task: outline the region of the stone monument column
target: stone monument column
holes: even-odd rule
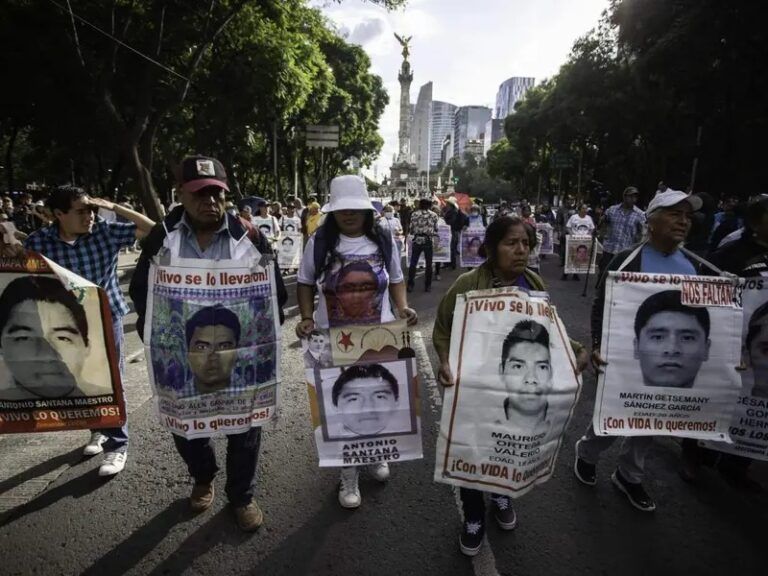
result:
[[[399,139],[399,144],[397,160],[397,164],[410,164],[410,86],[413,78],[413,74],[408,60],[409,52],[409,42],[412,37],[404,38],[396,34],[395,36],[403,48],[402,53],[403,59],[398,76],[401,90],[400,96]]]

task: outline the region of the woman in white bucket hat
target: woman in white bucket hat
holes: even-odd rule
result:
[[[416,312],[408,307],[405,279],[401,268],[399,252],[392,236],[374,225],[374,207],[369,198],[364,180],[357,176],[345,175],[334,178],[330,184],[330,201],[321,209],[327,216],[315,233],[308,239],[297,279],[297,295],[301,316],[296,332],[300,338],[306,338],[314,331],[350,325],[377,325],[403,318],[412,326],[417,322]],[[359,466],[342,467],[338,499],[343,508],[356,508],[362,503],[358,484]],[[370,473],[379,481],[387,480],[390,473],[386,461],[367,466]],[[314,307],[315,289],[318,294],[318,305]]]

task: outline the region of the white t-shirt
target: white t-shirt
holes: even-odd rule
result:
[[[595,227],[593,221],[589,215],[588,215],[583,218],[576,213],[571,216],[566,224],[566,228],[570,234],[577,235],[590,235]]]
[[[398,218],[395,217],[389,218],[383,216],[376,221],[376,225],[382,229],[386,229],[390,231],[393,235],[402,235],[403,231],[402,226]]]
[[[403,282],[404,278],[400,263],[400,255],[393,237],[392,256],[388,273],[376,244],[364,236],[353,238],[341,234],[336,250],[342,261],[335,261],[327,274],[323,274],[315,281],[314,248],[315,235],[311,236],[307,242],[297,277],[298,282],[305,285],[316,285],[318,289],[318,303],[314,318],[316,326],[324,329],[353,324],[378,324],[395,320],[388,292],[389,285]]]

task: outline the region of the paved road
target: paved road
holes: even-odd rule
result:
[[[653,574],[767,574],[763,544],[768,498],[735,492],[710,470],[695,490],[679,480],[675,470],[680,448],[675,441],[657,440],[648,458],[649,486],[659,505],[656,514],[636,513],[610,484],[609,475],[615,462],[615,448],[600,465],[598,486],[592,489],[580,485],[572,475],[573,444],[590,419],[595,382],[589,375],[552,480],[518,501],[519,528],[504,534],[491,525],[483,554],[469,561],[456,550],[460,515],[452,488],[431,481],[441,398],[430,373],[435,362],[430,339],[435,307],[456,273],[435,284],[433,293],[413,292],[410,300],[420,313],[419,363],[422,376],[424,460],[396,465],[388,485],[362,479],[363,505],[356,511],[342,510],[336,502],[337,471],[317,468],[299,350],[292,336],[297,317],[288,318],[285,329],[281,420],[266,430],[258,473],[258,497],[267,521],[256,535],[239,532],[223,499],[223,472],[216,480],[217,502],[209,512],[194,517],[186,508],[190,483],[168,435],[158,424],[151,404],[143,359],[129,364],[126,382],[132,436],[128,468],[114,479],[104,482],[96,476],[99,459],[81,460],[80,451],[86,432],[0,438],[0,503],[7,511],[0,519],[0,574],[161,574],[461,575],[528,574],[534,575]],[[581,298],[581,284],[561,282],[553,261],[546,260],[543,272],[571,336],[586,341],[590,298]],[[136,333],[128,329],[128,352],[140,350]],[[768,466],[758,465],[754,474],[768,486]],[[223,441],[217,447],[223,463]]]

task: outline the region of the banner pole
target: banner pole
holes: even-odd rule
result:
[[[581,296],[586,297],[591,268],[594,255],[596,240],[597,232],[597,228],[595,228],[592,233],[592,237],[591,241],[589,259],[587,272],[585,276],[585,281],[583,291]]]

